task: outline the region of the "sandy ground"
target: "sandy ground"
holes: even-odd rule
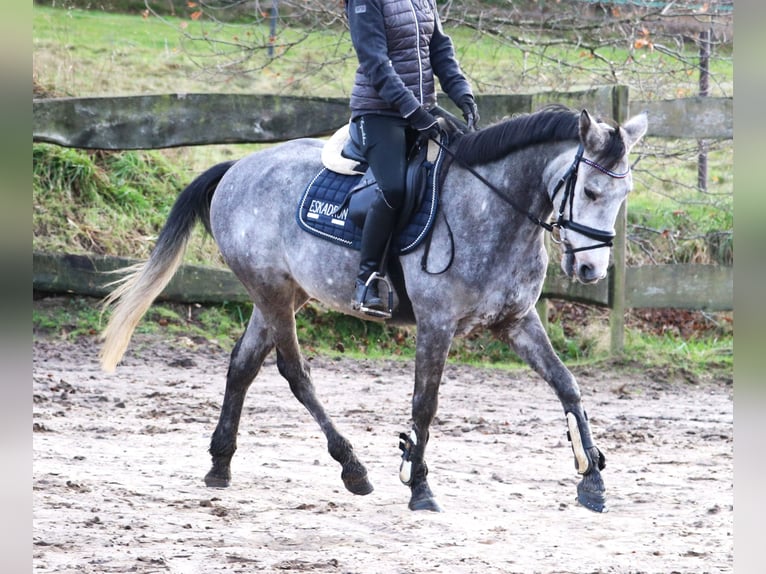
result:
[[[733,388],[730,381],[664,381],[662,373],[646,372],[635,376],[584,369],[576,370],[597,443],[608,457],[605,472],[609,512],[597,515],[576,504],[576,475],[559,403],[548,386],[529,370],[507,371],[448,366],[428,453],[430,483],[445,513],[414,513],[408,510],[409,490],[398,481],[398,433],[409,429],[412,363],[314,359],[312,371],[320,397],[365,464],[376,491],[362,498],[343,489],[339,467],[326,453],[324,437],[269,361],[248,393],[230,489],[207,489],[202,480],[209,467],[208,442],[217,420],[229,355],[215,348],[183,339],[174,343],[138,338],[115,375],[100,373],[94,339],[71,343],[36,338],[33,351],[34,420],[33,564],[35,572],[241,573],[248,572],[438,573],[733,572]]]

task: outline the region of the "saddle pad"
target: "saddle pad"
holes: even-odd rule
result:
[[[300,200],[296,215],[298,225],[306,231],[324,239],[358,250],[361,245],[361,229],[348,216],[347,206],[339,213],[335,213],[351,189],[360,183],[362,175],[343,175],[323,168],[308,185]],[[392,243],[392,254],[405,254],[415,249],[426,237],[434,222],[438,205],[438,173],[442,158],[440,153],[428,174],[428,187],[418,210],[414,213],[406,227],[396,234]]]

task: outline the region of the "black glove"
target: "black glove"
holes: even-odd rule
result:
[[[477,128],[480,118],[477,106],[473,96],[469,94],[465,94],[461,99],[459,103],[459,107],[468,126],[469,131]]]
[[[426,109],[421,106],[416,109],[407,119],[412,127],[418,131],[422,135],[430,139],[438,139],[440,135],[440,130],[437,119],[430,113]]]

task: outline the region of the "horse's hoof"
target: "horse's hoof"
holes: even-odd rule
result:
[[[436,500],[427,483],[423,482],[420,486],[413,487],[411,499],[409,505],[409,509],[413,511],[419,511],[423,510],[435,512],[442,512],[443,510]]]
[[[231,478],[230,476],[223,476],[215,474],[211,470],[205,477],[205,483],[207,487],[216,488],[226,488],[230,486]]]
[[[443,512],[442,508],[438,503],[435,498],[431,497],[430,498],[418,499],[420,500],[411,499],[409,505],[409,509],[413,511],[422,511]]]
[[[588,490],[581,481],[577,487],[578,494],[577,499],[580,504],[591,511],[602,513],[607,512],[605,494],[603,490]]]
[[[342,473],[342,480],[347,490],[356,495],[368,495],[375,489],[368,479],[366,473],[361,475],[349,474]]]

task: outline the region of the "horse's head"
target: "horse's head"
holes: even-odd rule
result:
[[[615,126],[596,120],[584,109],[579,117],[579,130],[581,146],[570,173],[566,189],[554,199],[558,214],[557,226],[560,231],[560,239],[565,247],[561,265],[565,273],[583,283],[592,283],[606,277],[609,261],[611,240],[619,208],[633,186],[628,155],[632,147],[643,137],[647,129],[647,117],[644,112],[632,118],[621,126]]]

